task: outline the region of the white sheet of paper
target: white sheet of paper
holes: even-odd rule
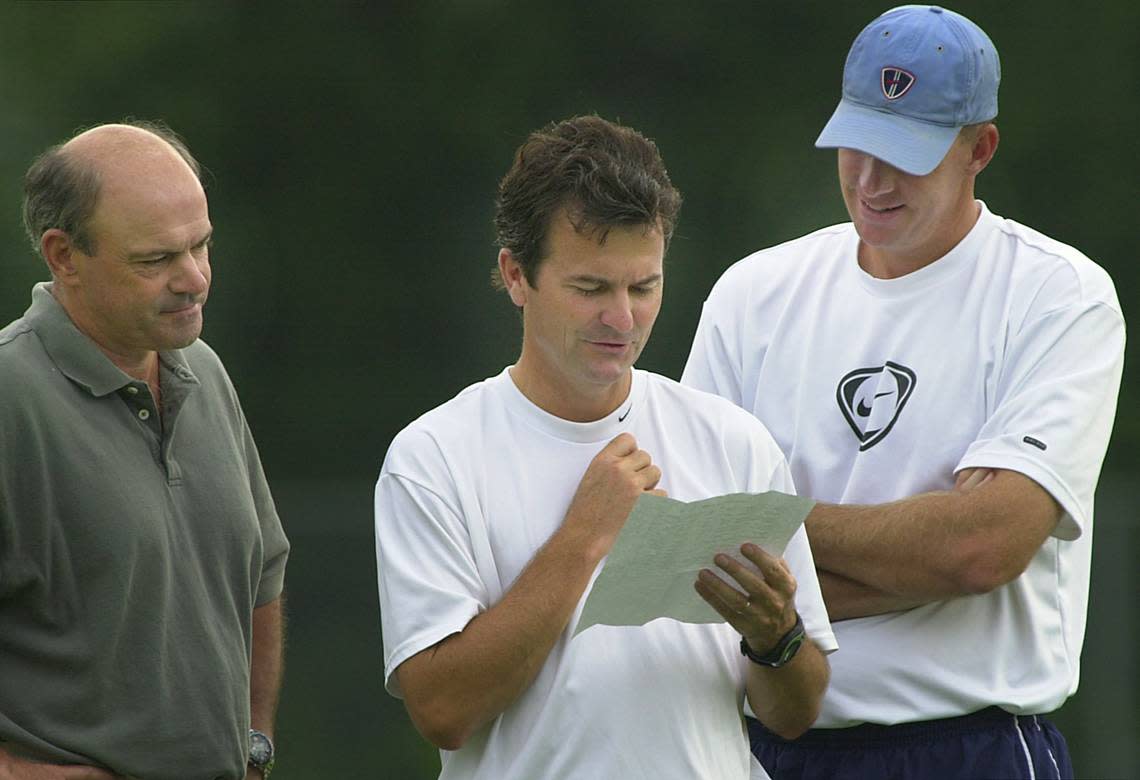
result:
[[[593,584],[575,630],[575,635],[596,624],[636,626],[664,616],[688,623],[711,623],[724,621],[693,589],[700,568],[709,568],[731,581],[713,562],[714,555],[722,551],[744,561],[739,549],[744,542],[752,542],[779,557],[815,503],[812,499],[772,491],[760,494],[733,494],[692,502],[684,502],[647,494],[639,498]]]

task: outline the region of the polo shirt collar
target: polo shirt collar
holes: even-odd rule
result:
[[[43,282],[35,285],[32,292],[32,302],[24,318],[37,333],[46,352],[62,373],[85,389],[93,396],[101,397],[117,391],[136,381],[116,366],[89,337],[78,330],[62,306],[51,293],[51,283]],[[190,384],[199,384],[180,349],[159,353],[160,360],[167,365],[178,378]]]

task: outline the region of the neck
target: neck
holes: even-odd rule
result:
[[[858,251],[858,261],[861,268],[873,277],[881,279],[894,279],[910,274],[933,263],[947,254],[967,236],[979,218],[982,209],[971,195],[951,222],[951,229],[941,231],[935,236],[919,245],[897,250],[886,247],[874,247],[860,240]]]
[[[73,301],[59,284],[53,283],[50,290],[76,328],[94,343],[108,358],[115,366],[132,378],[145,381],[153,388],[157,388],[159,379],[158,356],[157,351],[139,351],[123,350],[107,344],[99,338],[96,328],[92,327],[82,308]]]
[[[571,422],[591,422],[604,418],[618,408],[629,395],[632,381],[632,369],[627,370],[623,379],[611,384],[587,384],[583,386],[573,386],[564,382],[553,381],[533,369],[523,355],[509,371],[511,379],[522,394],[535,405],[552,415]]]

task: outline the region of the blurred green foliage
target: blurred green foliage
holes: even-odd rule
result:
[[[27,308],[30,286],[47,275],[21,235],[20,177],[33,156],[80,127],[130,116],[164,119],[183,135],[205,165],[215,234],[215,276],[204,336],[223,357],[241,393],[295,548],[290,574],[293,627],[281,721],[281,778],[434,777],[438,758],[410,727],[399,703],[383,692],[371,540],[371,487],[389,440],[407,422],[514,359],[519,342],[518,318],[486,281],[495,256],[490,221],[494,188],[526,133],[551,120],[589,111],[630,124],[656,139],[686,202],[668,260],[665,307],[641,366],[679,376],[705,293],[728,264],[752,251],[846,218],[835,181],[834,155],[811,144],[836,103],[845,51],[860,28],[888,5],[863,2],[524,2],[218,2],[7,3],[0,10],[0,246],[4,253],[0,321],[8,322]],[[1140,122],[1140,5],[1123,0],[1077,4],[1054,0],[968,1],[953,6],[986,27],[1002,55],[1001,148],[978,188],[991,208],[1078,247],[1112,273],[1127,316],[1140,298],[1140,269],[1134,259],[1138,169],[1132,131]],[[1137,552],[1130,483],[1140,448],[1135,347],[1131,348],[1106,478],[1121,486],[1113,540],[1125,546],[1097,559],[1129,567]],[[1078,763],[1104,774],[1136,774],[1135,741],[1086,728],[1070,715]],[[1131,652],[1105,681],[1134,710],[1137,660]],[[1089,622],[1130,609],[1132,600],[1111,589]],[[1134,642],[1134,616],[1104,641]]]

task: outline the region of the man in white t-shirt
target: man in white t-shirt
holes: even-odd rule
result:
[[[661,303],[664,252],[681,202],[653,143],[636,132],[595,117],[578,117],[538,130],[521,147],[499,189],[496,220],[499,237],[498,279],[522,314],[523,343],[518,362],[419,418],[394,438],[376,487],[377,560],[387,689],[403,699],[417,730],[440,748],[444,779],[697,778],[716,780],[767,776],[751,756],[741,711],[745,704],[774,732],[794,738],[814,722],[829,673],[824,654],[835,646],[802,527],[779,559],[742,539],[740,559],[717,555],[693,585],[726,623],[695,625],[662,618],[640,627],[594,626],[571,639],[589,585],[639,496],[648,492],[688,501],[737,492],[794,491],[785,460],[759,421],[731,403],[632,367],[649,336]]]
[[[858,35],[845,64],[842,101],[815,144],[838,149],[839,185],[852,220],[747,257],[726,271],[706,302],[683,382],[728,398],[763,421],[787,456],[799,493],[821,500],[805,523],[840,650],[832,659],[832,679],[816,728],[792,742],[750,722],[753,750],[775,778],[944,778],[1072,776],[1062,735],[1043,718],[1076,690],[1088,595],[1094,491],[1112,425],[1122,367],[1124,324],[1112,281],[1102,269],[1071,247],[991,213],[974,195],[974,180],[995,155],[999,63],[993,43],[973,22],[940,7],[904,6],[881,15]]]

